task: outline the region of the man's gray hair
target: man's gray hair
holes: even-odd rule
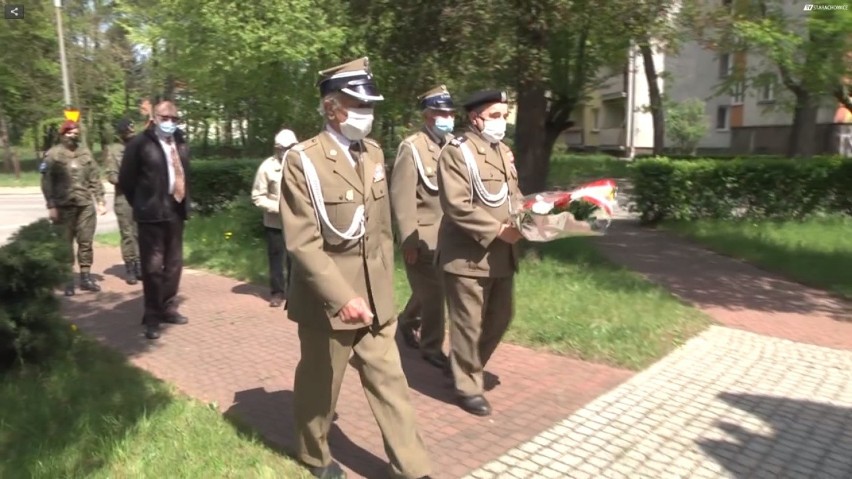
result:
[[[318,106],[317,111],[322,118],[327,119],[328,116],[327,113],[328,108],[335,108],[341,105],[339,98],[339,92],[332,92],[321,99]]]

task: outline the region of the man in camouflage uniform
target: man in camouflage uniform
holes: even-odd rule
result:
[[[133,211],[118,184],[118,175],[126,144],[135,134],[133,121],[125,118],[119,121],[116,126],[116,135],[118,141],[108,146],[106,162],[106,172],[107,180],[115,186],[114,211],[118,221],[121,240],[121,252],[126,268],[126,283],[132,285],[142,279],[138,243],[138,234],[136,224],[133,218]]]
[[[79,144],[79,127],[74,121],[65,121],[59,131],[61,142],[48,151],[40,167],[42,175],[42,190],[47,206],[50,220],[55,224],[63,225],[68,246],[73,251],[73,242],[77,242],[77,261],[80,271],[80,289],[96,292],[102,289],[90,275],[90,270],[93,260],[92,244],[97,222],[95,200],[97,204],[97,214],[102,215],[107,212],[99,169],[89,149],[85,146]],[[75,285],[72,278],[66,286],[65,296],[75,295]]]

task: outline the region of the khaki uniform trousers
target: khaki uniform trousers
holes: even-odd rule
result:
[[[484,394],[484,368],[502,339],[513,317],[513,276],[499,278],[462,276],[443,272],[443,283],[450,327],[450,363],[457,394],[466,397]]]
[[[380,328],[373,327],[354,330],[339,330],[331,331],[299,325],[298,331],[301,347],[301,358],[295,373],[294,402],[298,458],[308,466],[319,467],[328,465],[332,460],[327,440],[344,375],[353,352],[351,363],[358,371],[367,400],[383,436],[387,456],[390,460],[391,476],[414,479],[430,474],[429,454],[415,424],[415,412],[408,395],[408,383],[403,371],[395,337],[397,322],[393,321]]]
[[[416,264],[405,264],[408,281],[412,291],[411,296],[406,306],[400,315],[400,322],[403,327],[409,327],[416,326],[418,315],[420,319],[420,350],[422,354],[427,355],[441,353],[445,335],[445,324],[444,292],[441,283],[441,271],[434,263],[431,256],[425,256],[421,253]]]

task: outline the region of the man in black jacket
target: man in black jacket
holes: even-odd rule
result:
[[[165,322],[175,324],[184,324],[189,320],[178,312],[176,299],[183,266],[183,239],[184,223],[188,216],[190,202],[188,189],[189,153],[182,131],[177,129],[178,116],[176,106],[171,101],[162,101],[155,106],[151,125],[127,144],[119,174],[119,187],[132,207],[134,219],[137,223],[144,296],[144,314],[141,322],[145,325],[145,336],[152,340],[160,337],[160,323]]]

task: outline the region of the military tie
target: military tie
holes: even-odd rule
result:
[[[172,137],[170,137],[166,140],[170,147],[170,159],[174,168],[174,189],[173,196],[178,203],[183,201],[185,194],[185,179],[184,172],[176,146]]]
[[[354,167],[358,175],[362,182],[364,181],[363,161],[361,159],[360,142],[352,142],[349,147],[350,154],[355,163]]]

